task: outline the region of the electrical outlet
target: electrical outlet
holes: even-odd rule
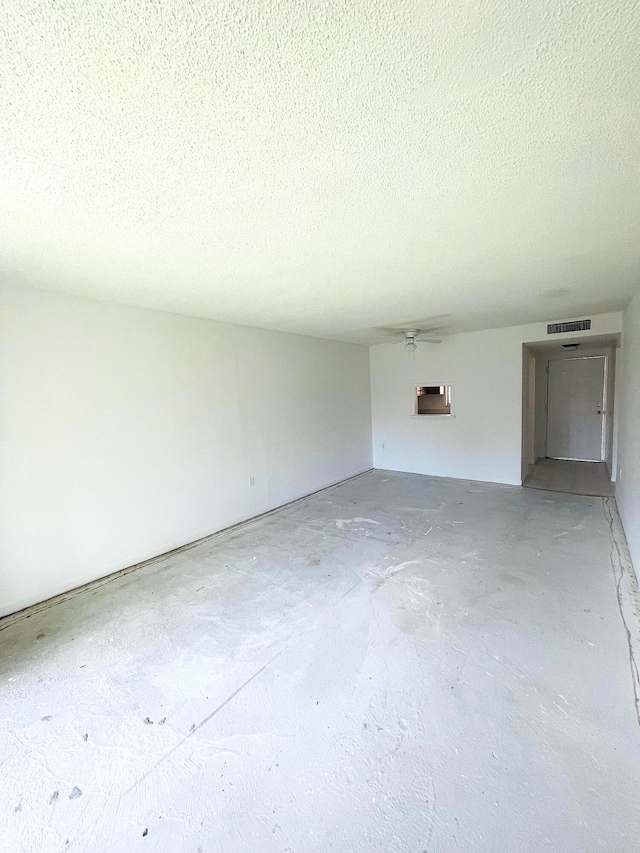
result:
[[[251,486],[255,486],[255,476],[251,475],[249,479],[249,485]]]

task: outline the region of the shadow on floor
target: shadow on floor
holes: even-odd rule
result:
[[[528,488],[555,491],[581,495],[608,497],[614,496],[614,487],[611,481],[608,468],[605,463],[581,462],[541,458],[531,467],[530,472],[523,485]]]

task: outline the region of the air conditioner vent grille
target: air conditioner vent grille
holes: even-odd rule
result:
[[[591,330],[591,319],[586,319],[584,320],[563,322],[559,323],[552,323],[547,325],[547,334],[553,334]]]

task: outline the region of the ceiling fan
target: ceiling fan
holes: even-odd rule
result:
[[[413,328],[393,328],[384,329],[383,333],[388,336],[392,336],[400,338],[393,343],[404,343],[405,350],[410,353],[414,353],[417,348],[417,343],[441,344],[442,340],[432,336],[433,333],[447,327],[439,326],[425,329]]]

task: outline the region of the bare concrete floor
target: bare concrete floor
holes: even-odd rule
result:
[[[640,733],[631,666],[635,666],[638,597],[612,500],[376,471],[31,615],[0,622],[0,846],[10,851],[154,851],[402,853],[540,853],[624,853],[638,850],[640,831]]]
[[[523,485],[529,488],[564,492],[591,496],[612,497],[614,493],[614,487],[611,481],[609,471],[605,463],[583,462],[545,458],[541,458],[530,468],[530,472]]]

